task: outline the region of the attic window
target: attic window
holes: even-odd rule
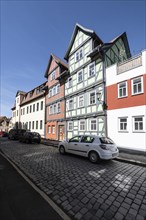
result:
[[[76,62],[78,62],[81,58],[82,60],[83,55],[83,51],[82,48],[76,52],[75,57]]]
[[[55,78],[55,72],[54,70],[51,74],[51,80],[54,80]]]
[[[30,95],[31,98],[33,93],[34,92],[30,92],[29,96]]]
[[[36,90],[36,94],[39,94],[40,92],[40,88],[37,88]]]

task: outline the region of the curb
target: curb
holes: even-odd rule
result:
[[[123,162],[128,163],[139,166],[146,167],[146,163],[145,163],[138,161],[126,159],[119,157],[113,159],[121,162]]]

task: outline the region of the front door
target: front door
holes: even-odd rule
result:
[[[65,136],[64,135],[64,125],[59,125],[59,141],[65,140],[64,139]]]

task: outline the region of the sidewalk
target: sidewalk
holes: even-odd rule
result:
[[[114,160],[117,160],[123,162],[129,163],[142,166],[146,167],[146,152],[139,151],[137,150],[133,150],[122,148],[119,147],[119,157]],[[57,147],[59,143],[59,141],[53,140],[48,140],[44,139],[40,142],[45,145]]]

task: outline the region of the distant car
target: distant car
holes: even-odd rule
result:
[[[101,137],[94,135],[77,135],[79,136],[74,136],[74,137],[67,141],[67,140],[60,142],[58,147],[59,149],[60,154],[70,153],[83,156],[86,157],[88,157],[91,162],[95,163],[99,160],[102,159],[107,160],[112,159],[118,157],[119,153],[119,151],[116,145],[110,138],[106,137]]]
[[[0,131],[0,137],[8,137],[8,132],[2,131]]]
[[[39,133],[35,132],[26,131],[25,133],[20,136],[19,140],[20,142],[29,143],[38,143],[38,145],[41,141],[41,137]]]
[[[8,138],[11,140],[19,140],[19,138],[22,134],[26,132],[26,129],[11,129],[8,134]]]

